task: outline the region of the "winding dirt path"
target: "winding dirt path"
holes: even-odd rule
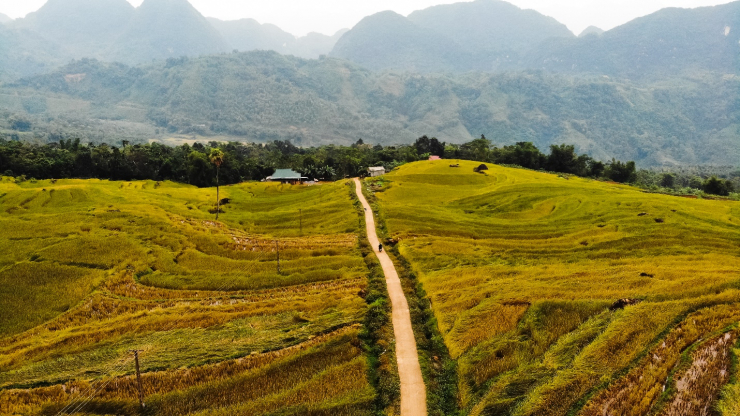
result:
[[[396,345],[396,354],[401,386],[401,416],[427,416],[427,411],[425,386],[421,372],[408,304],[404,294],[400,280],[392,261],[385,252],[378,253],[379,240],[377,236],[373,212],[362,192],[360,179],[355,178],[356,192],[359,199],[365,209],[365,215],[368,239],[380,262],[385,275],[388,291],[392,306],[392,320]]]

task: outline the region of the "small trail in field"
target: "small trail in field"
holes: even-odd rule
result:
[[[388,291],[392,306],[392,320],[396,344],[396,354],[401,386],[401,416],[427,416],[427,411],[425,386],[421,372],[408,304],[404,294],[400,280],[392,261],[385,252],[378,252],[379,241],[376,231],[373,211],[362,193],[361,182],[355,177],[356,193],[365,210],[365,215],[368,239],[380,262],[385,275]]]

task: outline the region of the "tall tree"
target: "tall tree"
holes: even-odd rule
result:
[[[224,153],[218,148],[213,148],[210,152],[209,157],[210,161],[216,166],[216,177],[217,195],[217,199],[216,220],[218,220],[218,216],[220,211],[220,206],[219,183],[219,176],[220,168],[223,162],[224,158]]]

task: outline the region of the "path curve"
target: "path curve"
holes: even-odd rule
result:
[[[392,306],[392,320],[396,345],[396,354],[401,386],[401,416],[427,416],[426,391],[419,363],[416,343],[413,331],[408,304],[397,272],[389,256],[384,252],[378,252],[379,241],[377,236],[373,212],[362,192],[362,186],[360,180],[355,177],[356,193],[365,210],[365,218],[369,242],[380,262],[385,275],[388,291]]]

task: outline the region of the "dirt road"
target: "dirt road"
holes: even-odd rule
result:
[[[368,238],[382,266],[385,276],[392,307],[392,320],[396,344],[396,353],[401,385],[401,416],[427,416],[426,397],[426,391],[419,364],[416,344],[407,301],[404,294],[399,277],[391,260],[385,252],[378,253],[379,242],[375,227],[374,214],[362,192],[360,179],[355,179],[356,191],[358,197],[364,207]]]

